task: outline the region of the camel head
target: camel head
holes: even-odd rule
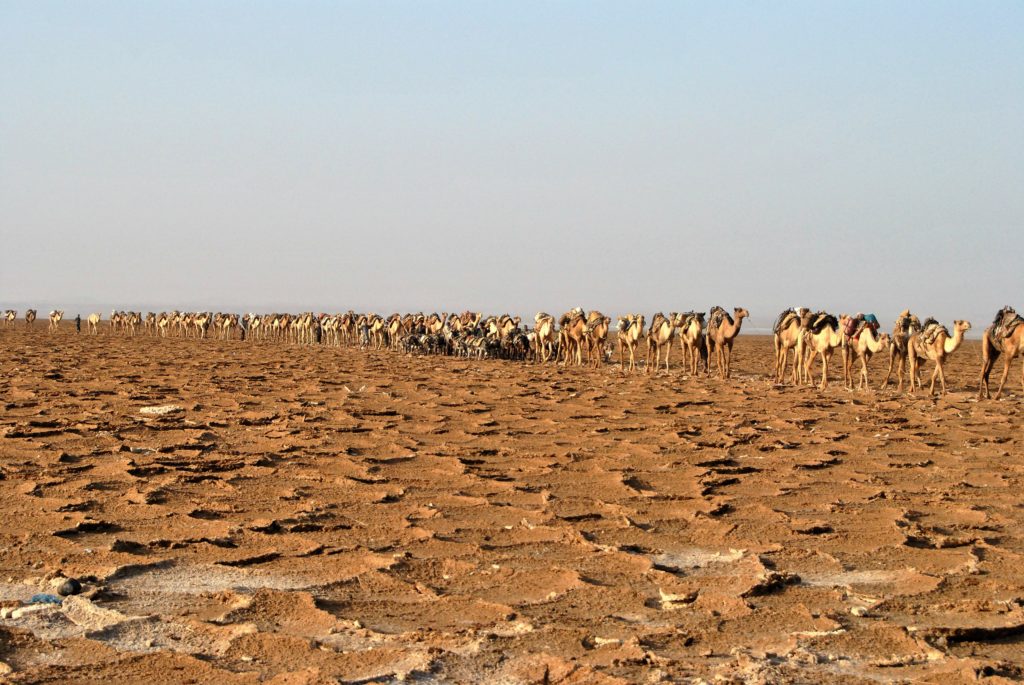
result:
[[[964,320],[954,320],[954,332],[959,331],[965,333],[971,329],[971,322]]]
[[[737,321],[743,318],[749,317],[749,312],[744,308],[738,307],[734,309],[734,316]]]

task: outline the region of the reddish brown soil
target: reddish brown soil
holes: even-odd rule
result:
[[[969,342],[950,360],[948,397],[783,387],[765,381],[771,355],[768,338],[740,336],[731,382],[671,374],[623,376],[615,366],[597,370],[267,344],[48,334],[0,329],[0,489],[4,527],[0,544],[0,601],[16,607],[60,573],[83,579],[85,592],[60,606],[0,620],[0,667],[13,682],[186,681],[303,683],[349,681],[564,683],[687,681],[752,682],[953,682],[1024,677],[1024,546],[1019,369],[1004,401],[975,402],[980,347]],[[140,408],[169,403],[184,409],[163,417],[140,414]],[[871,377],[877,386],[884,361],[875,359]]]

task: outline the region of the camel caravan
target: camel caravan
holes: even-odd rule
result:
[[[508,314],[487,317],[478,312],[380,315],[373,313],[283,313],[159,312],[111,311],[107,328],[114,335],[288,343],[445,355],[477,359],[507,359],[599,368],[612,361],[613,346],[617,348],[620,370],[631,373],[641,368],[648,374],[671,370],[672,350],[678,340],[680,365],[685,373],[730,379],[732,346],[749,312],[737,307],[731,313],[716,305],[708,312],[657,312],[649,318],[637,312],[617,318],[614,341],[611,337],[611,319],[599,311],[586,312],[578,306],[557,317],[538,311],[531,326]],[[891,333],[882,332],[874,314],[838,315],[798,307],[781,311],[772,329],[774,364],[770,377],[775,384],[814,385],[823,390],[828,387],[832,362],[838,352],[845,388],[863,390],[871,388],[868,364],[877,353],[889,360],[880,389],[888,388],[895,370],[897,391],[923,389],[922,368],[930,366],[929,393],[946,393],[944,364],[960,347],[972,324],[956,319],[950,328],[931,318],[922,321],[908,310],[899,313]],[[978,396],[988,399],[991,370],[1001,356],[1004,361],[995,399],[1002,397],[1013,360],[1024,354],[1024,319],[1009,306],[1001,308],[982,336],[982,368]],[[86,318],[89,335],[100,335],[103,315],[97,311]],[[59,332],[64,310],[50,311],[48,331]],[[18,311],[7,309],[3,315],[3,328],[13,327]],[[23,317],[30,330],[38,314],[30,308]]]
[[[772,329],[775,360],[774,376],[777,383],[782,383],[786,374],[790,350],[793,354],[791,379],[794,384],[812,384],[814,361],[821,360],[820,390],[827,388],[829,364],[837,350],[841,355],[845,387],[853,388],[855,373],[858,389],[869,388],[868,363],[874,354],[888,350],[889,358],[888,370],[880,388],[887,388],[895,366],[897,372],[899,392],[903,390],[905,378],[909,378],[910,393],[922,388],[921,366],[929,361],[933,365],[929,388],[930,395],[935,392],[935,380],[939,381],[942,395],[946,393],[943,363],[962,345],[964,334],[972,328],[970,322],[959,320],[953,321],[953,332],[931,317],[923,323],[907,309],[896,320],[892,334],[879,333],[879,323],[873,314],[842,315],[838,317],[826,312],[811,312],[805,308],[783,310]],[[996,317],[997,322],[1007,321],[998,328],[996,322],[986,333],[989,344],[983,347],[987,366],[982,371],[983,394],[987,394],[987,380],[991,364],[1000,353],[990,341],[995,337],[1000,345],[1005,340],[1012,340],[1015,312],[1007,306]],[[1005,370],[1008,374],[1009,361],[1021,351],[1011,341]],[[854,367],[860,361],[859,372],[855,372]]]

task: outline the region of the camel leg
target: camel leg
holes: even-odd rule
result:
[[[820,387],[821,391],[822,390],[826,389],[828,384],[828,371],[829,359],[824,351],[821,354],[823,368],[822,375],[822,381]]]
[[[780,365],[783,352],[779,334],[776,333],[773,337],[773,344],[775,355],[775,364],[773,374],[777,381],[778,380],[780,369]]]
[[[885,389],[889,383],[893,369],[894,364],[897,354],[894,347],[890,345],[889,356],[889,363],[887,372],[884,380],[879,389]]]
[[[1004,370],[1002,374],[999,386],[997,392],[996,397],[997,401],[1001,396],[1005,382],[1006,382],[1010,369],[1012,358],[1007,354],[1004,365]],[[985,379],[986,391],[987,395],[987,376]]]
[[[995,360],[990,350],[987,335],[983,340],[983,362],[979,384],[979,388],[978,399],[987,399],[989,396],[989,375]],[[1003,377],[1004,382],[1008,371],[1008,366],[1004,372]],[[999,392],[997,390],[997,400],[999,396]],[[1002,386],[1001,380],[1000,391]]]

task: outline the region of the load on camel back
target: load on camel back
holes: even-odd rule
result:
[[[1011,306],[1005,306],[998,311],[993,321],[989,337],[991,341],[996,348],[1001,351],[1002,341],[1012,335],[1014,330],[1022,323],[1024,323],[1024,317],[1021,317]]]
[[[778,334],[787,328],[794,319],[798,321],[803,315],[809,311],[807,308],[801,307],[787,309],[780,313],[772,329],[774,334]]]
[[[843,333],[849,338],[854,341],[858,340],[861,333],[866,329],[870,329],[876,337],[879,329],[879,323],[877,317],[872,313],[864,314],[859,312],[853,317],[847,317],[845,321]]]
[[[948,338],[950,335],[948,328],[941,324],[933,317],[929,317],[922,323],[922,328],[921,337],[928,346],[933,343],[941,332]]]

